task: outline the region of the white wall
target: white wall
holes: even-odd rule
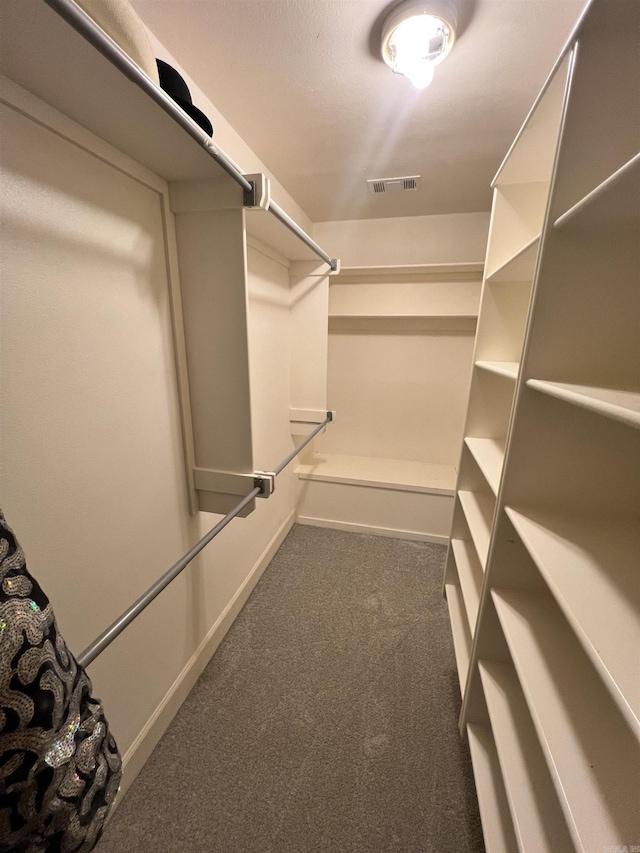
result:
[[[318,443],[318,450],[327,453],[369,456],[457,465],[467,400],[474,336],[472,332],[431,331],[427,332],[333,332],[329,336],[328,381],[328,405],[338,413],[334,426]],[[313,234],[340,255],[343,266],[381,266],[483,262],[490,214],[467,214],[317,223]],[[427,280],[418,273],[401,277],[377,277],[377,284],[353,279],[342,285],[339,276],[330,280],[330,310],[339,313],[476,313],[480,294],[480,273],[455,280]]]
[[[342,266],[363,266],[420,264],[435,263],[484,262],[489,224],[489,213],[465,213],[457,214],[315,223],[313,233],[314,239],[341,260]]]

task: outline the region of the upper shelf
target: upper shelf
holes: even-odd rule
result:
[[[379,331],[383,332],[398,331],[475,331],[478,316],[461,314],[432,314],[424,315],[402,314],[343,314],[337,315],[329,315],[329,329],[336,331]]]
[[[517,251],[487,278],[490,283],[510,281],[532,281],[534,269],[540,238],[539,234],[531,239],[526,245]]]
[[[529,379],[526,384],[533,389],[609,418],[616,420],[636,428],[640,428],[640,390],[632,389],[619,389],[554,382],[535,379]]]
[[[3,0],[0,63],[1,73],[168,181],[222,177],[225,173],[210,154],[144,91],[123,73],[42,0],[30,1],[26,15],[24,0]]]
[[[519,367],[519,362],[508,362],[476,361],[475,366],[481,369],[515,381],[517,378]]]
[[[596,230],[620,229],[626,227],[637,228],[639,212],[640,170],[640,154],[637,154],[619,169],[556,220],[553,227],[590,232]]]
[[[242,189],[215,158],[242,172],[241,168],[227,157],[214,140],[210,140],[185,113],[184,120],[193,127],[194,137],[155,100],[170,101],[171,108],[176,107],[165,93],[140,71],[148,92],[127,76],[42,0],[2,0],[2,26],[0,30],[0,73],[167,181],[218,179],[230,182],[242,201]],[[253,236],[277,250],[289,260],[316,260],[316,254],[273,216],[262,210],[247,211],[247,228]]]
[[[478,281],[481,277],[484,266],[483,262],[463,262],[461,263],[427,264],[393,265],[365,266],[342,266],[339,275],[332,279],[332,284],[346,284],[353,280],[359,282],[366,278],[369,283],[381,282],[386,284],[390,279],[407,278],[415,281],[432,280],[445,281],[449,280],[460,281],[468,278]]]

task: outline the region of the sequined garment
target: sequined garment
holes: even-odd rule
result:
[[[0,853],[87,853],[96,845],[105,819],[117,793],[121,776],[121,760],[99,701],[93,698],[90,678],[76,662],[59,633],[50,603],[35,580],[27,571],[24,554],[0,510]]]

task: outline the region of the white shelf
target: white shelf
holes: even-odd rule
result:
[[[612,228],[637,227],[640,211],[639,203],[640,185],[640,153],[635,156],[555,221],[554,228],[588,232],[595,230],[606,231]]]
[[[507,514],[570,624],[621,711],[640,737],[640,619],[640,530],[630,524],[604,522],[600,520],[524,514],[507,507]]]
[[[540,239],[540,235],[537,235],[486,278],[489,283],[499,282],[518,281],[532,281]]]
[[[27,16],[23,2],[3,2],[3,41],[0,62],[1,73],[167,180],[184,180],[221,177],[225,174],[213,157],[146,93],[129,79],[44,2],[30,2]]]
[[[483,572],[472,543],[468,541],[459,539],[452,539],[451,544],[457,569],[471,633],[474,635],[479,607],[483,580]]]
[[[500,480],[504,459],[505,447],[504,442],[493,439],[466,437],[465,442],[472,454],[495,496],[497,495],[499,487]]]
[[[638,767],[638,743],[624,719],[615,712],[610,696],[605,690],[551,597],[503,590],[494,590],[492,595],[523,691],[572,837],[577,849],[586,853],[640,837],[636,784]]]
[[[461,693],[464,693],[470,658],[472,642],[468,621],[466,617],[463,599],[460,587],[453,584],[445,584],[445,590],[452,630],[454,649]]]
[[[475,366],[481,369],[500,376],[505,377],[515,382],[517,378],[519,367],[519,362],[495,361],[476,361]]]
[[[433,314],[425,315],[403,314],[334,314],[329,316],[329,331],[376,331],[385,332],[400,331],[404,332],[419,331],[475,331],[478,315],[464,314]]]
[[[342,283],[344,279],[380,278],[385,282],[391,277],[405,276],[414,279],[454,276],[457,280],[462,275],[471,274],[475,277],[482,274],[484,267],[484,262],[465,262],[461,263],[392,265],[364,266],[342,266],[340,272],[333,280],[334,284]]]
[[[518,847],[513,827],[506,795],[502,779],[497,752],[490,728],[479,724],[471,724],[467,726],[467,731],[485,843],[487,853],[517,853]]]
[[[640,391],[632,389],[619,389],[553,382],[535,379],[529,379],[526,383],[528,387],[609,418],[616,420],[636,428],[640,428]]]
[[[514,667],[510,664],[479,660],[479,669],[512,818],[520,849],[524,853],[554,853],[571,850],[573,846],[562,811],[552,787],[549,773]]]
[[[458,494],[478,556],[481,565],[484,571],[486,564],[489,546],[492,521],[495,507],[495,499],[489,494],[460,490]]]
[[[322,453],[314,452],[307,461],[299,462],[295,470],[300,479],[339,483],[402,491],[453,496],[455,489],[456,472],[453,466],[418,461]]]
[[[216,179],[229,187],[242,200],[242,190],[214,158],[219,155],[241,171],[241,167],[231,161],[216,141],[215,126],[210,153],[145,91],[131,80],[42,0],[28,2],[28,15],[23,0],[2,0],[2,42],[0,52],[0,74],[22,87],[167,181]],[[281,253],[289,260],[316,260],[317,256],[274,216],[262,210],[246,210],[248,232]],[[159,98],[171,100],[150,78],[149,85]]]

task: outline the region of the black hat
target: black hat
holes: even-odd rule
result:
[[[193,105],[189,89],[185,81],[176,69],[160,59],[156,59],[158,69],[160,86],[209,136],[213,136],[213,127],[206,115]]]

